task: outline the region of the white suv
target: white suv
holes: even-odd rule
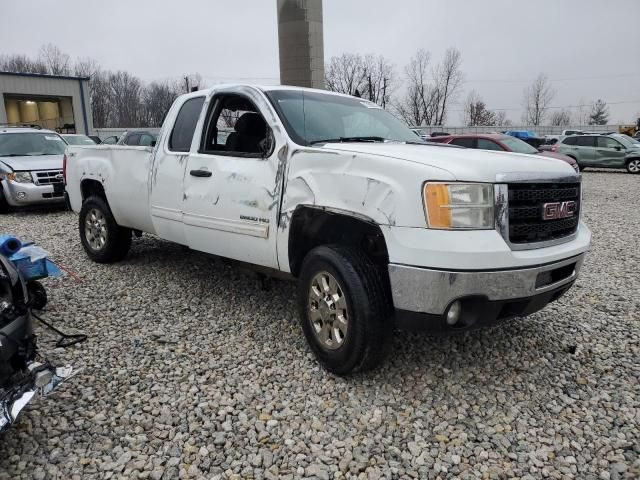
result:
[[[41,204],[64,203],[64,187],[62,171],[63,157],[67,144],[59,134],[53,131],[27,127],[0,127],[0,213],[8,211],[12,207]]]

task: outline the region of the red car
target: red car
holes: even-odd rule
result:
[[[451,135],[434,137],[430,137],[427,141],[461,146],[469,148],[510,152],[526,154],[533,154],[558,159],[564,161],[572,166],[575,171],[579,171],[577,162],[568,156],[549,151],[540,151],[520,139],[504,134],[462,134],[460,135]]]

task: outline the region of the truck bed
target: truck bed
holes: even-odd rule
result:
[[[142,230],[151,233],[155,233],[149,210],[149,179],[153,148],[149,147],[115,146],[97,146],[70,146],[67,150],[67,188],[71,202],[71,206],[74,211],[79,212],[82,206],[81,184],[88,180],[98,182],[102,185],[112,212],[119,225]],[[82,164],[83,168],[74,168],[74,164]]]

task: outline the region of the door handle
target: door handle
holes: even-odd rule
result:
[[[200,169],[196,170],[192,170],[190,171],[190,175],[196,177],[210,177],[212,176],[212,172],[208,170],[203,169]]]

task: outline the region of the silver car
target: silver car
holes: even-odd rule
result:
[[[11,127],[0,127],[0,213],[9,211],[13,207],[17,207],[44,204],[64,203],[64,186],[62,170],[63,164],[63,157],[67,144],[57,132],[33,128]]]

